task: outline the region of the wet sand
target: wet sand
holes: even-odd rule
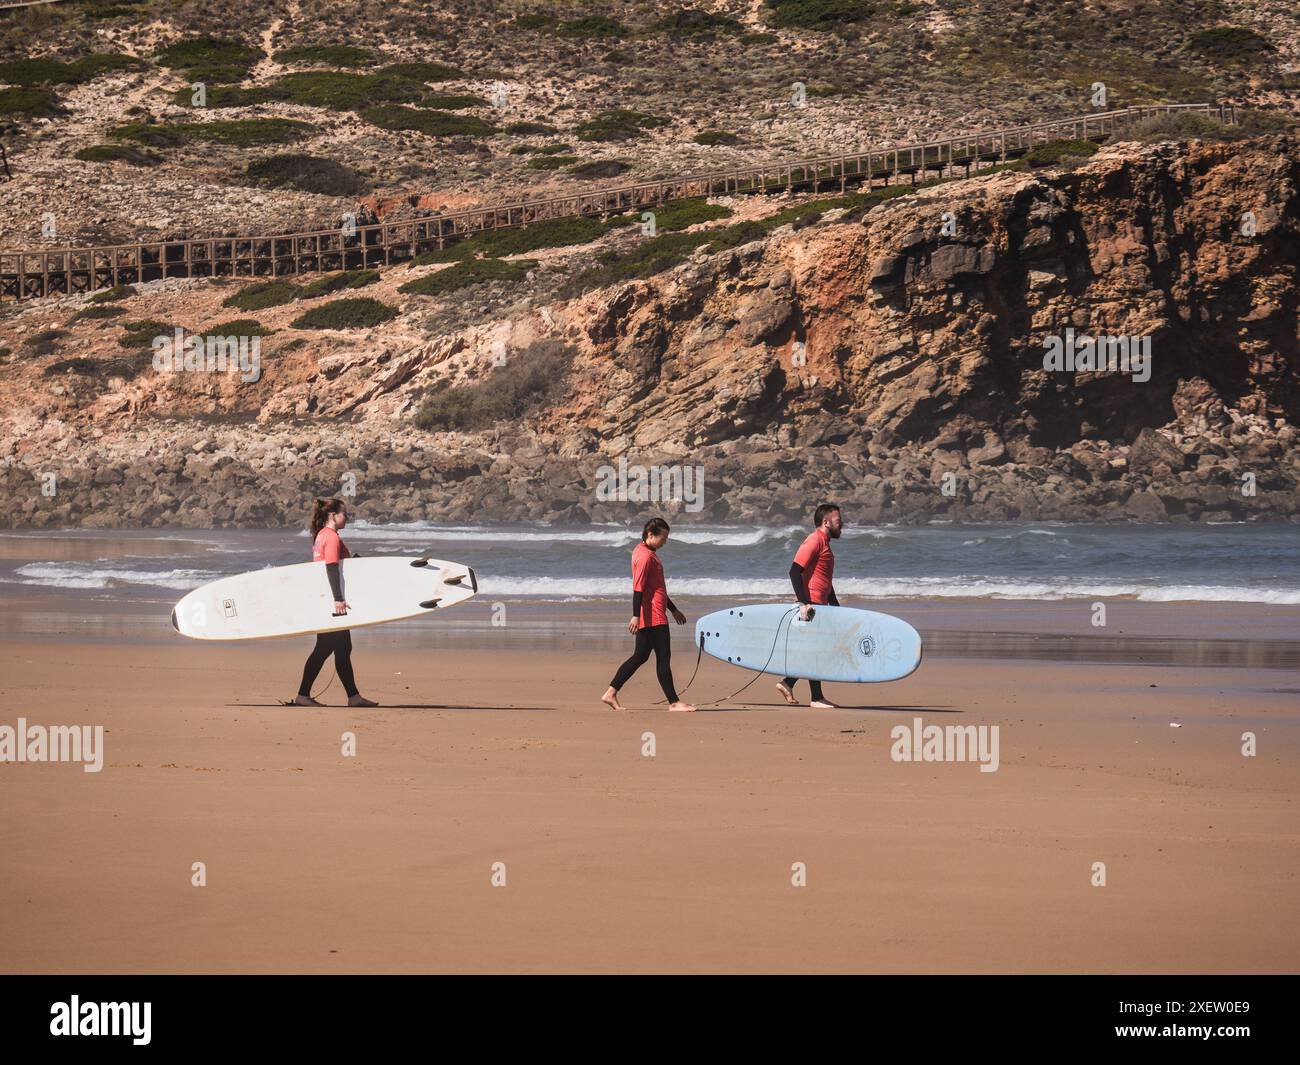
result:
[[[1293,667],[1297,609],[1141,603],[1141,635],[1162,651],[1149,663],[1093,654],[1062,661],[1058,648],[1089,640],[1083,604],[982,604],[1003,619],[1039,612],[1028,627],[1070,629],[1039,649],[1002,641],[968,656],[958,636],[988,641],[997,617],[961,628],[962,604],[948,604],[917,674],[887,686],[827,685],[845,710],[785,709],[765,676],[734,701],[695,715],[665,714],[649,665],[623,691],[630,713],[610,713],[596,701],[630,641],[617,631],[619,607],[519,606],[506,629],[491,630],[487,609],[441,628],[387,626],[354,634],[361,690],[386,705],[378,710],[288,708],[309,640],[208,646],[180,641],[145,607],[98,613],[66,595],[7,600],[0,640],[0,724],[102,724],[107,730],[103,772],[71,764],[1,764],[0,968],[8,972],[1293,972],[1300,968],[1300,920],[1294,908],[1300,867],[1300,677]],[[920,716],[925,724],[999,725],[999,766],[892,761],[890,729]],[[688,696],[717,701],[750,676],[706,657]],[[679,686],[695,664],[685,628],[674,653]],[[1222,649],[1235,641],[1251,648],[1274,642],[1265,664]],[[207,887],[191,887],[192,862],[206,863]],[[1241,755],[1244,731],[1257,735],[1258,756]],[[1092,887],[1093,862],[1105,862],[1107,886]],[[344,732],[356,734],[356,757],[340,754]],[[1167,648],[1203,645],[1188,664]],[[806,863],[807,887],[791,886],[796,862]],[[491,884],[495,862],[504,863],[505,887]],[[321,698],[343,702],[337,681]]]

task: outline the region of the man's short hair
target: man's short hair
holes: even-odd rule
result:
[[[829,503],[824,503],[819,505],[814,514],[814,529],[820,528],[823,522],[828,515],[834,512],[838,512],[841,508],[837,505]]]

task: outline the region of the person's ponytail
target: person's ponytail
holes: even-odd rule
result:
[[[325,499],[316,498],[311,520],[310,531],[313,541],[327,522],[328,516],[344,508],[344,503],[336,498]]]

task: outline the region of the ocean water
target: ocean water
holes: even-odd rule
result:
[[[836,543],[835,587],[840,596],[868,606],[870,600],[966,598],[1032,600],[1123,598],[1147,602],[1300,603],[1300,526],[1235,524],[1211,526],[1096,526],[1038,523],[1020,525],[850,526]],[[0,533],[0,598],[36,588],[76,590],[91,599],[175,599],[188,590],[225,575],[310,560],[310,543],[305,530],[71,530]],[[442,525],[421,522],[378,526],[359,521],[345,529],[344,539],[359,554],[431,555],[474,566],[482,596],[562,602],[625,598],[629,593],[629,559],[640,530],[610,524],[585,527]],[[661,553],[672,595],[781,600],[792,594],[786,572],[807,528],[792,525],[779,527],[679,526]]]

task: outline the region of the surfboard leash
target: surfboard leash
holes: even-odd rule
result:
[[[767,666],[770,662],[775,652],[775,648],[780,638],[781,626],[799,610],[799,606],[795,606],[783,616],[778,625],[769,654],[762,668],[756,671],[747,683],[730,695],[709,705],[719,705],[734,698],[750,686],[761,676],[765,674]],[[703,640],[701,640],[701,653],[703,646]],[[787,641],[788,639],[788,625],[787,627]]]
[[[678,695],[679,699],[690,687],[696,678],[702,657],[704,641],[704,634],[701,634],[700,640],[697,649],[697,659],[691,677],[683,688],[679,690]],[[665,699],[657,702],[652,705],[667,705],[669,700]]]

